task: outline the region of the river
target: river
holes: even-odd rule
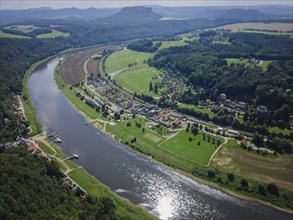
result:
[[[75,153],[79,155],[79,159],[75,162],[82,166],[91,174],[118,194],[130,200],[134,203],[143,205],[152,213],[162,219],[267,219],[292,219],[292,215],[277,210],[258,203],[246,201],[229,195],[221,191],[205,185],[157,163],[144,156],[132,151],[111,139],[108,135],[104,134],[92,125],[85,126],[85,118],[71,106],[58,89],[53,78],[53,71],[60,58],[54,58],[42,64],[33,71],[28,83],[33,102],[36,107],[38,114],[38,118],[47,133],[56,132],[62,140],[62,143],[58,145],[67,156]]]

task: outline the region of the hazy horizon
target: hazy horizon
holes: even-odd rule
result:
[[[28,1],[8,0],[1,0],[1,10],[14,9],[25,9],[45,7],[49,7],[54,9],[69,8],[73,7],[77,8],[84,9],[92,7],[97,8],[117,8],[131,6],[146,6],[151,5],[173,7],[177,7],[184,6],[188,7],[197,6],[232,6],[256,6],[281,5],[285,5],[292,6],[292,1],[256,1],[221,1],[200,1],[202,0],[185,1],[163,0],[153,1],[137,0],[139,1],[125,0],[116,0],[102,1],[98,0],[94,1],[83,1],[77,0],[73,1],[65,0],[59,1],[55,0],[47,1],[36,1],[32,0]]]

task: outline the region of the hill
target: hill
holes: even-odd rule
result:
[[[127,7],[123,8],[118,12],[106,18],[106,20],[111,21],[126,21],[145,20],[156,20],[162,17],[161,15],[157,14],[152,11],[152,8],[149,8],[141,6],[137,6],[135,7]]]

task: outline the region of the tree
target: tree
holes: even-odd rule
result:
[[[279,190],[277,185],[273,183],[269,183],[266,188],[268,193],[273,194],[271,195],[279,196]]]
[[[248,188],[248,184],[247,180],[243,179],[242,178],[240,183],[242,184],[240,185],[246,188]]]
[[[213,170],[210,170],[209,168],[208,173],[208,177],[211,178],[215,178],[216,174],[217,173]]]
[[[234,174],[232,173],[228,173],[227,175],[228,179],[230,182],[234,182],[235,178]]]
[[[157,82],[155,82],[154,89],[154,93],[157,94],[158,94],[158,86]]]
[[[253,138],[252,141],[257,147],[262,147],[264,143],[263,138],[263,137],[256,133],[255,133]]]
[[[260,184],[259,185],[259,190],[258,188],[259,193],[263,196],[266,196],[267,192],[266,194],[266,190],[264,186]]]
[[[131,122],[128,121],[126,125],[128,126],[126,127],[130,127],[131,126]]]
[[[152,81],[150,81],[149,86],[149,91],[153,91],[153,86]]]

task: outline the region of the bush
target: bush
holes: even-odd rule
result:
[[[277,185],[273,183],[269,183],[266,188],[268,193],[273,194],[271,195],[279,196],[279,190]]]
[[[234,174],[232,173],[228,173],[227,175],[228,179],[230,182],[234,182],[235,178]]]
[[[216,174],[217,173],[213,170],[209,170],[208,173],[208,177],[211,178],[215,178]]]

